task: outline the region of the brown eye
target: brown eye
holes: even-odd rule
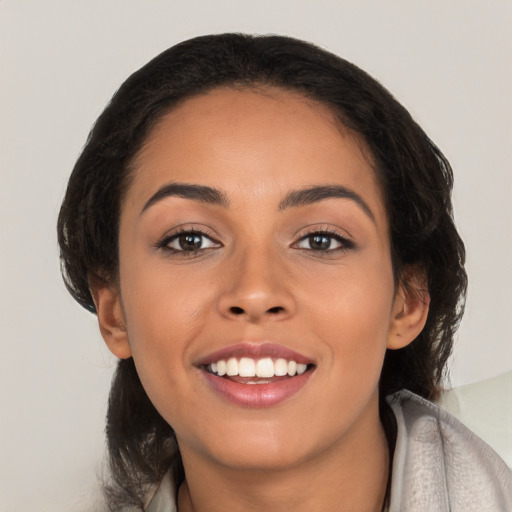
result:
[[[313,233],[301,239],[297,244],[297,248],[315,251],[331,251],[350,246],[349,241],[337,235],[322,233]]]
[[[182,232],[167,239],[163,245],[168,249],[177,252],[194,252],[215,247],[220,247],[220,245],[204,234],[195,232]]]
[[[202,242],[203,237],[201,235],[193,234],[183,234],[178,237],[177,240],[179,246],[181,250],[188,251],[192,251],[197,250],[201,248]]]
[[[331,246],[331,238],[324,235],[314,235],[309,237],[308,238],[308,242],[311,249],[316,250],[328,250]]]

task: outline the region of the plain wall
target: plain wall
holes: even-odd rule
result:
[[[69,174],[91,126],[115,90],[129,74],[159,52],[181,40],[200,34],[228,31],[287,34],[312,41],[353,61],[381,81],[410,111],[451,161],[455,174],[455,215],[468,250],[469,299],[452,366],[452,384],[460,385],[495,376],[512,369],[512,346],[509,326],[512,309],[512,200],[512,133],[511,126],[512,104],[512,3],[505,0],[353,0],[165,1],[107,0],[5,0],[0,2],[0,241],[0,330],[1,350],[0,387],[2,410],[0,421],[0,511],[76,512],[89,509],[103,447],[103,429],[107,394],[114,361],[104,347],[93,318],[70,299],[60,279],[55,230],[56,216]]]

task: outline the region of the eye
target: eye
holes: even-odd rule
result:
[[[179,252],[184,253],[195,253],[202,250],[213,248],[222,246],[222,245],[203,233],[196,231],[184,231],[166,238],[159,245],[160,247],[173,253]]]
[[[354,246],[353,242],[338,234],[323,232],[315,232],[309,234],[306,236],[301,238],[295,245],[296,248],[314,251],[325,252],[348,249],[352,248]]]

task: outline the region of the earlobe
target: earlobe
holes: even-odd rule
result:
[[[394,302],[387,344],[387,348],[394,350],[402,348],[408,345],[420,334],[424,327],[427,319],[430,301],[426,276],[423,270],[413,267],[404,272],[403,277],[397,291]]]
[[[90,288],[96,308],[99,326],[101,334],[110,351],[117,357],[121,359],[125,359],[131,357],[131,350],[119,293],[117,289],[105,281],[98,278],[89,278]]]

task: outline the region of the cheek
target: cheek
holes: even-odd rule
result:
[[[203,286],[197,279],[189,279],[182,275],[179,279],[169,274],[169,270],[160,266],[137,267],[137,272],[130,272],[130,267],[126,264],[121,275],[121,291],[130,345],[137,369],[144,386],[153,402],[159,402],[159,390],[171,388],[179,392],[183,386],[183,375],[187,368],[189,349],[194,340],[203,329],[203,312],[211,308],[211,300]]]
[[[187,339],[193,332],[196,327],[201,311],[205,309],[210,299],[207,295],[209,289],[204,286],[204,279],[185,270],[170,271],[164,260],[157,263],[139,265],[130,262],[121,268],[121,291],[129,334],[133,345],[140,343],[151,344],[164,343],[171,339]]]
[[[317,286],[308,292],[309,320],[320,338],[330,349],[332,356],[332,364],[346,375],[368,374],[368,372],[379,375],[386,347],[394,296],[394,282],[390,264],[388,271],[383,271],[383,264],[379,266],[363,266],[359,269],[352,269],[334,278],[324,280],[322,286]]]

